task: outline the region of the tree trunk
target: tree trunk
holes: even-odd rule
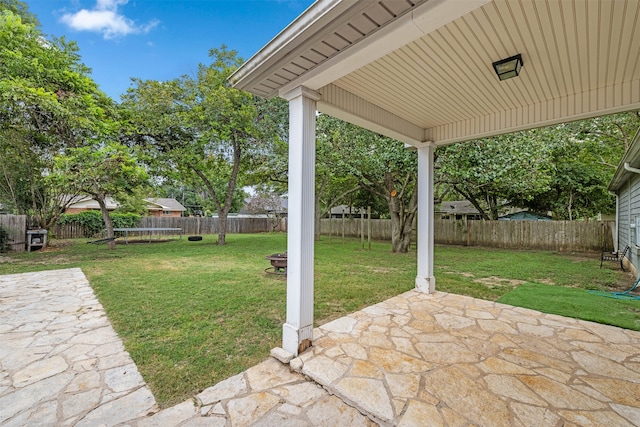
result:
[[[110,217],[105,201],[105,196],[101,195],[94,194],[93,197],[98,203],[100,207],[104,222],[106,226],[107,232],[108,244],[109,250],[114,250],[116,245],[115,245],[113,225],[112,220]]]
[[[219,212],[218,218],[219,220],[218,235],[218,239],[217,244],[220,245],[224,245],[226,244],[226,240],[227,222],[228,212]]]

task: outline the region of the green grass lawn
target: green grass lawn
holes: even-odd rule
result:
[[[161,406],[165,407],[185,400],[202,390],[257,363],[267,357],[270,348],[280,345],[281,328],[285,318],[286,286],[284,279],[265,275],[264,270],[269,264],[264,255],[286,251],[286,234],[259,234],[255,235],[227,235],[227,246],[220,247],[215,244],[216,236],[205,236],[201,242],[173,241],[163,243],[118,245],[116,251],[109,251],[105,245],[87,245],[84,240],[54,242],[55,246],[39,252],[0,256],[0,274],[59,268],[79,267],[83,269],[114,326]],[[438,290],[505,302],[557,313],[548,301],[554,299],[554,292],[577,291],[581,289],[622,290],[632,282],[632,277],[612,267],[600,269],[598,255],[580,256],[528,251],[511,251],[480,248],[437,246],[435,251],[436,285]],[[374,242],[371,251],[362,251],[359,240],[323,237],[316,245],[315,320],[320,324],[414,288],[416,269],[416,253],[391,254],[389,243]],[[639,329],[640,301],[627,304],[612,300],[605,303],[617,307],[610,316],[584,318]],[[508,300],[510,293],[528,289],[532,285],[544,285],[548,292],[533,291],[519,299]],[[583,292],[588,305],[602,305],[608,299]],[[559,313],[579,317],[586,312],[581,304]],[[620,311],[629,312],[631,318],[617,324]]]

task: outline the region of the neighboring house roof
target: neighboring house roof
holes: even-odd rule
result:
[[[99,210],[100,207],[97,201],[93,199],[89,196],[71,196],[73,197],[70,203],[68,204],[67,209],[71,208],[76,209],[80,209]],[[108,210],[112,210],[116,209],[120,204],[111,197],[106,197],[105,202]]]
[[[544,221],[550,221],[553,219],[549,216],[528,211],[519,211],[521,212],[516,212],[504,215],[497,218],[500,220],[523,220]]]
[[[146,198],[145,201],[149,203],[148,210],[153,211],[151,210],[176,211],[183,212],[187,209],[174,198]]]
[[[461,201],[446,201],[434,206],[434,212],[441,214],[456,214],[475,215],[481,213],[475,208],[471,202],[465,200]]]
[[[150,211],[157,211],[161,210],[166,211],[174,211],[183,212],[187,209],[174,198],[149,198],[144,200],[147,204],[147,209]],[[72,199],[66,208],[80,209],[99,210],[100,207],[97,201],[88,196],[66,196],[66,200]],[[106,197],[105,201],[108,210],[115,210],[120,204],[111,197]]]
[[[623,185],[627,182],[629,178],[634,172],[628,170],[625,166],[626,165],[631,168],[640,169],[640,129],[639,129],[619,164],[617,169],[609,185],[609,191],[617,193]]]

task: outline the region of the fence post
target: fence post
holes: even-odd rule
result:
[[[368,245],[368,249],[370,252],[371,248],[371,208],[372,207],[368,206],[367,211],[367,227]]]
[[[364,236],[364,225],[363,210],[361,207],[360,212],[360,225],[361,243],[363,251],[365,249]]]
[[[345,237],[345,212],[343,208],[342,210],[342,237],[343,241]]]

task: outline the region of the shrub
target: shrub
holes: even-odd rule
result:
[[[8,251],[9,247],[8,243],[9,239],[9,234],[7,230],[3,227],[0,224],[0,253],[3,253]]]
[[[84,236],[88,238],[90,237],[99,235],[106,227],[100,211],[87,211],[74,214],[63,214],[57,223],[61,226],[68,224],[76,224],[84,228]],[[113,212],[110,216],[112,220],[114,228],[131,228],[137,226],[141,218],[141,216],[137,214],[127,213],[118,214]]]

